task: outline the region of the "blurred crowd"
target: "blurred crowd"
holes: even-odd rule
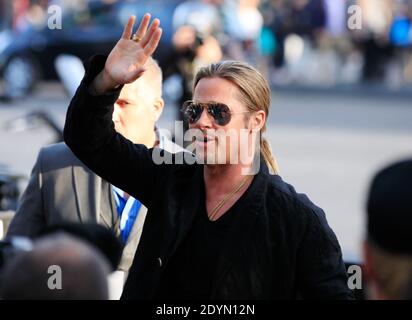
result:
[[[391,88],[395,89],[412,82],[412,66],[411,51],[412,35],[411,30],[412,0],[406,0],[270,0],[189,0],[176,2],[175,11],[170,13],[173,17],[174,44],[177,52],[186,54],[185,60],[176,62],[178,71],[189,79],[195,68],[205,62],[227,58],[246,61],[258,67],[273,84],[299,84],[327,86],[331,85],[382,82]],[[33,25],[42,25],[47,17],[47,8],[54,3],[58,5],[64,10],[84,10],[92,0],[12,0],[1,0],[1,28],[9,27],[19,32]],[[163,5],[157,1],[152,1],[154,7]],[[105,0],[102,2],[113,3],[118,0]],[[354,24],[348,27],[351,20]],[[196,49],[189,52],[188,48]],[[184,86],[183,91],[189,91]]]

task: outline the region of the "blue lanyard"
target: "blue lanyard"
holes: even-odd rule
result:
[[[123,197],[124,193],[121,190],[114,187],[113,189],[116,201],[117,210],[120,220],[120,234],[123,244],[126,244],[128,238],[130,234],[141,207],[141,202],[138,200],[130,196],[127,200]]]

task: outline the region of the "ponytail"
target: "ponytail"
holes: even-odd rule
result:
[[[277,162],[271,151],[271,148],[269,142],[263,137],[261,137],[260,142],[260,150],[261,154],[267,165],[271,174],[279,175],[279,167]]]

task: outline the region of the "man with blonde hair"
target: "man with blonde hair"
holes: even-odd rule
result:
[[[122,87],[144,74],[144,63],[155,51],[161,36],[160,21],[155,18],[149,27],[150,15],[145,15],[137,31],[132,37],[135,17],[130,18],[120,39],[104,63],[94,60],[68,109],[64,133],[65,141],[77,156],[100,175],[140,199],[149,209],[143,233],[122,297],[126,299],[240,299],[291,299],[301,297],[312,299],[347,299],[353,297],[346,283],[347,278],[339,244],[335,235],[328,225],[323,211],[275,174],[271,175],[269,171],[278,172],[267,142],[263,137],[270,105],[270,89],[268,83],[258,71],[244,63],[224,61],[202,68],[195,77],[193,99],[184,104],[183,113],[191,130],[198,132],[195,138],[196,156],[179,153],[170,156],[173,163],[156,163],[154,156],[160,150],[130,143],[109,126],[114,103]],[[232,161],[237,155],[242,161]],[[233,133],[228,140],[227,133]]]

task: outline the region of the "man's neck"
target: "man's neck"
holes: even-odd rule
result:
[[[145,145],[148,149],[155,147],[158,143],[159,138],[156,131],[154,130],[153,132],[142,140],[140,141],[131,141],[135,144],[141,144]]]
[[[227,165],[204,165],[204,175],[205,185],[207,192],[211,191],[214,193],[225,194],[231,192],[235,186],[239,184],[245,177],[244,173],[249,169],[251,169],[252,165],[232,164]]]
[[[157,143],[157,135],[155,131],[153,131],[151,135],[148,138],[146,143],[144,144],[148,147],[146,148],[153,148]]]

